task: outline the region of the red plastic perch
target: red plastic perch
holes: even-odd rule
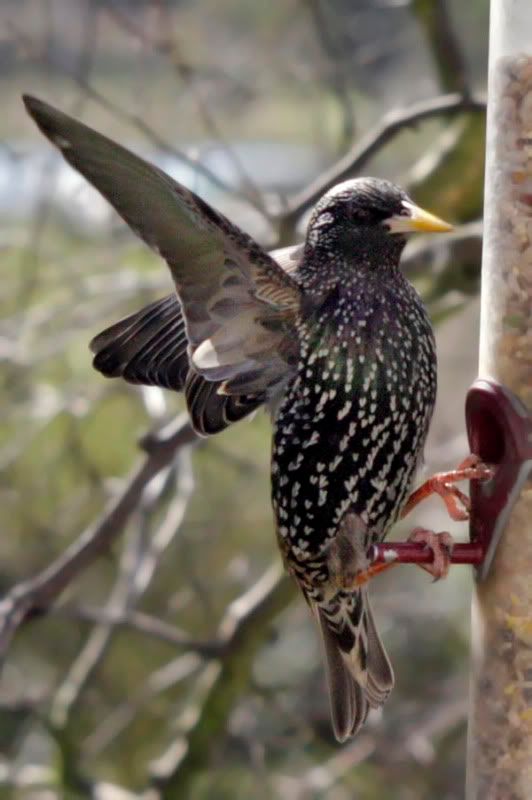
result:
[[[486,576],[496,547],[514,503],[524,482],[532,471],[532,418],[519,399],[503,386],[493,381],[478,379],[468,392],[466,403],[466,422],[471,453],[479,456],[483,462],[495,467],[494,477],[486,481],[471,481],[470,486],[471,509],[470,516],[470,542],[455,544],[451,557],[451,564],[470,564],[477,567],[477,575],[480,579]],[[433,552],[421,543],[389,541],[374,545],[370,554],[373,563],[403,563],[426,564],[432,562]]]

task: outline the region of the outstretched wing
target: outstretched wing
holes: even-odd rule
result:
[[[293,326],[300,303],[300,291],[296,282],[250,237],[194,194],[160,170],[109,139],[40,100],[25,95],[26,108],[41,130],[61,152],[65,159],[87,179],[111,204],[132,229],[167,261],[175,283],[185,322],[191,365],[197,373],[210,381],[220,382],[219,392],[238,395],[261,394],[285,378],[293,360],[295,341]]]
[[[107,377],[120,377],[130,383],[154,386],[177,391],[183,390],[189,368],[188,341],[181,305],[176,294],[171,294],[144,307],[140,310],[120,320],[93,338],[89,346],[94,355],[93,366]],[[303,246],[292,246],[271,252],[271,256],[289,275],[296,270],[301,258]]]
[[[175,293],[147,306],[114,324],[95,337],[89,345],[94,354],[93,366],[107,377],[121,377],[129,383],[160,387],[184,392],[192,423],[196,431],[203,435],[215,434],[251,413],[265,401],[265,394],[239,395],[219,394],[220,382],[207,381],[190,366],[188,351],[188,341],[180,303]]]
[[[94,357],[93,366],[107,377],[121,377],[131,383],[153,386],[180,391],[184,390],[192,422],[196,430],[203,435],[214,434],[251,413],[265,401],[265,394],[239,395],[219,394],[220,382],[208,381],[190,367],[188,352],[188,341],[180,303],[176,294],[172,294],[147,306],[114,324],[95,337],[90,344]],[[271,256],[288,274],[296,270],[302,254],[302,246],[294,246],[271,252]]]

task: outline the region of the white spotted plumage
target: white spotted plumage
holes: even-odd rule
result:
[[[434,405],[436,389],[436,354],[431,326],[419,296],[397,268],[404,241],[382,234],[380,239],[359,240],[351,253],[337,246],[338,232],[330,217],[318,212],[318,229],[311,223],[304,254],[295,276],[312,302],[307,303],[298,319],[299,359],[296,372],[287,385],[276,416],[273,452],[272,494],[276,508],[285,508],[291,481],[297,480],[298,488],[280,538],[285,560],[315,610],[325,642],[335,732],[340,739],[355,732],[365,719],[369,707],[383,703],[393,684],[393,673],[374,627],[366,591],[346,591],[336,585],[331,569],[331,551],[343,537],[346,520],[358,518],[365,532],[360,541],[352,543],[364,554],[374,542],[383,538],[401,511],[422,453]],[[286,484],[278,476],[290,473]]]

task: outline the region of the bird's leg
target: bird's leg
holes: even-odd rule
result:
[[[397,565],[397,562],[390,562],[378,563],[369,565],[366,570],[360,572],[356,575],[350,588],[358,588],[364,585],[381,573]]]
[[[393,563],[383,563],[371,564],[367,554],[368,541],[371,537],[367,526],[359,516],[352,514],[347,514],[339,531],[329,547],[327,565],[331,580],[338,589],[353,590],[362,586],[368,582],[374,577],[394,565]]]
[[[337,587],[352,590],[362,586],[377,575],[397,564],[397,561],[378,563],[371,563],[367,555],[367,547],[372,538],[365,523],[358,516],[351,514],[346,517],[341,529],[330,546],[328,556],[328,566],[331,577]],[[432,494],[437,494],[441,496],[452,519],[459,521],[469,519],[470,499],[453,484],[463,480],[486,480],[492,477],[494,470],[475,455],[469,455],[455,470],[439,473],[430,478],[411,494],[401,513],[402,519],[424,499]],[[448,532],[436,533],[424,528],[415,528],[409,538],[409,542],[423,544],[433,552],[433,561],[428,564],[418,564],[437,580],[447,576],[451,561],[454,540]]]
[[[423,544],[431,550],[433,554],[433,561],[428,564],[417,564],[431,574],[436,581],[447,576],[451,562],[452,553],[454,545],[454,540],[450,533],[446,532],[437,533],[421,527],[417,527],[412,532],[409,538],[409,542]]]
[[[349,589],[353,587],[356,576],[370,566],[363,544],[367,529],[363,522],[357,515],[347,515],[342,522],[338,532],[330,544],[327,553],[327,566],[330,578],[337,589]]]
[[[459,490],[454,484],[463,480],[486,480],[492,477],[493,472],[492,468],[485,464],[478,456],[471,454],[453,471],[438,473],[430,478],[412,493],[403,509],[401,514],[403,518],[423,500],[432,494],[437,494],[443,499],[450,517],[454,520],[460,521],[469,519],[470,505],[469,497]],[[437,580],[447,576],[450,566],[454,541],[449,532],[436,533],[428,529],[418,527],[413,530],[409,538],[410,542],[424,544],[433,552],[433,561],[428,564],[418,564]]]
[[[450,517],[454,520],[461,521],[469,519],[470,503],[469,497],[457,488],[454,484],[464,480],[486,480],[492,477],[493,471],[489,466],[482,462],[478,456],[470,455],[453,471],[438,473],[430,478],[411,494],[404,507],[401,514],[403,518],[408,514],[423,500],[433,494],[437,494],[443,499]]]

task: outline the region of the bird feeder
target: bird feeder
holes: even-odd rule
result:
[[[532,419],[532,403],[532,0],[494,0],[491,4],[487,145],[482,280],[480,380],[471,390],[467,403],[467,424],[472,450],[497,468],[491,482],[472,487],[471,539],[482,540],[486,555],[474,590],[472,623],[473,657],[467,776],[467,800],[530,800],[532,796]]]

